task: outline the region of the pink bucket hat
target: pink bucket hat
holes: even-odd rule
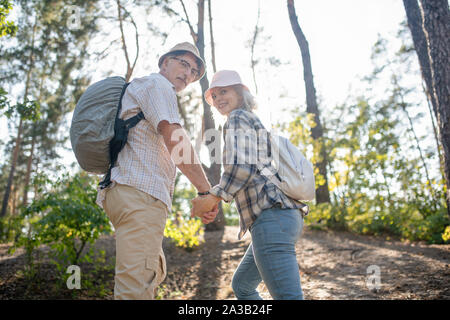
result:
[[[245,90],[249,91],[248,87],[243,84],[241,79],[239,75],[236,71],[230,70],[222,70],[215,73],[212,79],[210,86],[206,91],[204,95],[206,101],[209,105],[213,105],[213,102],[211,94],[211,90],[216,87],[223,87],[240,84]]]

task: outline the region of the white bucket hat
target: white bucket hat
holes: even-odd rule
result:
[[[195,81],[199,80],[200,79],[204,76],[205,72],[205,64],[199,53],[198,48],[192,44],[188,42],[183,42],[177,44],[166,53],[160,57],[159,61],[158,62],[158,66],[161,67],[161,65],[165,58],[173,52],[182,51],[188,52],[194,55],[201,63],[198,67],[200,68],[199,76]]]
[[[223,87],[240,84],[245,90],[249,91],[248,87],[243,84],[241,79],[239,75],[236,71],[230,70],[222,70],[215,73],[212,79],[210,86],[206,91],[204,95],[206,101],[209,105],[213,105],[213,102],[211,94],[211,90],[216,87]]]

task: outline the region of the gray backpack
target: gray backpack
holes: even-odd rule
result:
[[[98,174],[106,174],[105,179],[99,184],[103,189],[111,183],[110,179],[111,169],[114,165],[118,155],[126,143],[129,129],[133,128],[144,116],[142,112],[131,118],[126,120],[119,119],[122,102],[122,98],[128,85],[123,77],[116,76],[104,79],[89,86],[80,98],[75,108],[70,129],[70,137],[73,151],[80,166],[87,172]]]

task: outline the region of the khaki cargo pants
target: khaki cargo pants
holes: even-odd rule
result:
[[[116,258],[115,277],[114,298],[118,300],[129,299],[141,300],[154,299],[157,288],[166,276],[166,262],[162,248],[163,234],[168,213],[167,206],[161,201],[135,188],[125,185],[117,184],[106,192],[106,197],[103,204],[106,213],[114,226],[116,234]]]

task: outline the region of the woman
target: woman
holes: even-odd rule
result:
[[[208,193],[200,195],[192,201],[193,205],[192,214],[202,216],[202,213],[210,211],[222,200],[229,202],[234,199],[240,216],[240,230],[238,238],[242,238],[246,231],[250,230],[252,241],[233,276],[232,287],[237,299],[262,299],[256,289],[262,279],[274,299],[303,299],[298,264],[296,259],[295,246],[303,227],[303,216],[307,214],[308,207],[304,204],[288,197],[284,194],[261,173],[259,169],[266,168],[276,175],[275,169],[271,165],[270,143],[267,132],[259,119],[252,111],[256,104],[254,99],[236,71],[222,70],[214,74],[210,87],[205,93],[205,100],[227,118],[224,128],[224,170],[219,184],[213,187]],[[256,161],[251,161],[256,155]]]

